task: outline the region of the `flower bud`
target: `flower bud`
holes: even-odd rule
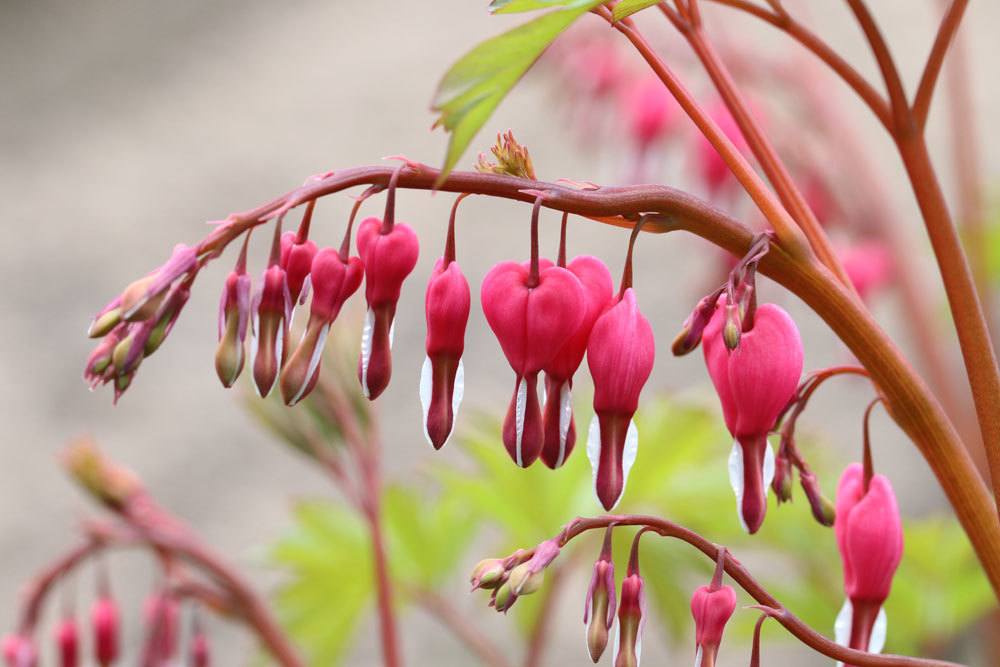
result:
[[[515,374],[515,388],[503,426],[503,442],[510,456],[519,466],[528,467],[541,455],[544,442],[544,433],[537,391],[537,375],[556,355],[578,329],[586,311],[584,289],[575,275],[564,268],[552,266],[550,262],[539,262],[537,274],[533,276],[530,262],[520,263],[509,261],[495,265],[484,279],[481,288],[481,300],[484,314]]]
[[[685,321],[681,329],[672,344],[672,351],[675,356],[683,356],[694,350],[701,342],[704,331],[715,311],[721,290],[717,290],[711,294],[702,298]]]
[[[420,382],[420,395],[423,412],[424,434],[429,443],[436,449],[443,447],[453,431],[455,417],[464,395],[464,367],[462,361],[465,333],[470,311],[471,296],[468,282],[455,261],[448,262],[443,258],[437,261],[427,287],[425,298],[425,312],[427,331],[425,342],[426,357],[422,368]]]
[[[106,335],[120,323],[122,318],[121,297],[119,296],[113,300],[99,312],[95,316],[88,330],[88,336],[92,338],[100,338]]]
[[[528,595],[534,593],[540,588],[544,578],[541,571],[532,571],[530,563],[526,562],[514,567],[510,572],[507,583],[517,596]]]
[[[311,391],[315,384],[319,373],[323,351],[330,327],[338,315],[343,304],[359,287],[363,276],[363,268],[359,259],[355,256],[346,260],[333,248],[325,248],[316,253],[310,271],[313,293],[308,324],[301,340],[282,371],[280,381],[281,394],[286,404],[294,405]]]
[[[614,621],[617,604],[615,589],[614,568],[611,551],[611,530],[610,526],[605,535],[604,548],[595,564],[585,603],[583,622],[588,625],[587,640],[589,653],[594,663],[599,661],[606,647],[610,631]]]
[[[622,583],[620,601],[618,609],[619,633],[617,644],[618,651],[615,660],[614,667],[639,667],[641,658],[642,640],[642,634],[646,618],[646,604],[643,579],[637,571],[626,576]]]
[[[562,465],[575,447],[576,431],[573,418],[571,389],[574,375],[584,358],[592,329],[597,319],[614,300],[613,283],[609,270],[600,259],[590,256],[579,256],[568,262],[567,270],[577,277],[583,289],[585,310],[584,316],[576,331],[553,358],[544,366],[546,394],[543,416],[544,442],[541,457],[546,466],[555,469]]]
[[[638,436],[633,418],[641,391],[652,370],[655,356],[655,341],[651,326],[638,308],[633,290],[628,287],[614,305],[602,314],[593,327],[587,349],[587,360],[594,384],[594,415],[588,434],[587,452],[592,468],[596,496],[603,507],[610,512],[620,499],[637,452]]]
[[[392,224],[387,230],[379,218],[371,217],[361,222],[357,234],[357,246],[365,271],[365,295],[368,308],[363,332],[358,374],[365,397],[374,400],[386,389],[391,376],[391,351],[394,315],[403,282],[415,267],[419,252],[419,243],[416,235],[408,225],[401,223]]]
[[[176,245],[170,258],[151,274],[130,284],[121,295],[122,318],[129,322],[143,321],[156,314],[168,288],[179,278],[197,267],[197,249],[181,244]]]
[[[211,651],[208,638],[200,629],[195,635],[192,640],[190,651],[190,663],[192,667],[208,667],[211,663]]]
[[[164,592],[150,594],[144,604],[144,614],[147,631],[146,645],[144,651],[146,656],[152,658],[155,664],[168,661],[176,654],[179,635],[179,623],[180,609],[178,601],[168,593]]]
[[[771,487],[774,491],[779,503],[787,502],[792,499],[793,479],[793,470],[791,462],[788,457],[779,453],[775,460],[775,472]]]
[[[822,494],[819,488],[817,480],[814,474],[810,472],[800,473],[800,481],[801,485],[810,505],[813,516],[819,524],[829,527],[834,525],[836,512],[834,505]]]
[[[735,610],[736,604],[736,593],[730,586],[720,586],[708,585],[697,588],[691,599],[691,612],[694,619],[696,632],[696,650],[695,667],[714,667],[716,655],[723,636],[724,627]]]
[[[111,665],[117,660],[119,653],[120,630],[118,606],[110,596],[102,596],[93,603],[91,610],[91,622],[93,637],[93,648],[95,662],[101,667],[107,667]]]
[[[55,636],[59,658],[59,663],[61,667],[76,667],[79,663],[79,640],[76,622],[72,617],[67,617],[60,622],[56,630]]]
[[[251,347],[254,383],[260,397],[266,397],[272,388],[279,371],[285,360],[288,320],[290,315],[291,303],[285,271],[279,265],[275,264],[266,269],[262,278],[261,286],[254,298],[252,306]]]
[[[495,589],[503,582],[506,571],[503,559],[492,558],[481,560],[474,568],[470,578],[473,591],[479,588],[486,589]]]
[[[856,463],[847,467],[838,484],[836,514],[834,529],[844,569],[844,583],[847,599],[835,622],[835,634],[838,643],[859,650],[877,653],[884,647],[887,624],[883,605],[890,592],[892,580],[902,556],[903,538],[900,516],[892,486],[886,477],[876,474],[866,481],[863,467]]]
[[[726,425],[735,440],[729,459],[730,481],[736,496],[739,519],[745,530],[754,534],[763,523],[767,505],[767,489],[774,477],[774,454],[766,439],[778,417],[796,391],[803,364],[802,342],[793,320],[775,304],[764,304],[756,308],[751,329],[741,333],[739,348],[729,352],[722,330],[729,320],[727,305],[723,297],[704,332],[703,349],[707,368],[720,400]]]

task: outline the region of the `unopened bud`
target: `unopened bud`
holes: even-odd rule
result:
[[[120,633],[118,608],[114,600],[108,596],[102,596],[94,602],[91,611],[91,620],[93,636],[93,646],[95,662],[102,667],[108,667],[118,659]]]
[[[61,621],[56,630],[56,639],[59,658],[61,667],[76,667],[79,663],[79,641],[76,623],[72,616]]]
[[[741,335],[741,323],[739,315],[738,306],[727,304],[725,308],[726,317],[723,332],[723,339],[728,350],[733,351],[738,347]]]
[[[835,506],[821,493],[815,475],[810,472],[800,474],[800,482],[809,502],[813,516],[820,524],[829,527],[834,525],[836,514]]]
[[[508,580],[508,584],[512,587],[513,591],[519,596],[531,594],[535,592],[541,587],[544,576],[541,570],[535,571],[531,566],[530,561],[517,566],[511,570]]]
[[[475,567],[472,572],[470,579],[473,590],[480,589],[495,589],[502,583],[506,571],[503,564],[503,559],[482,559]]]
[[[202,632],[200,632],[193,637],[190,653],[190,662],[193,667],[209,667],[211,660],[211,652],[209,642],[207,636]]]
[[[64,465],[73,478],[85,489],[101,501],[115,509],[121,508],[129,497],[141,491],[141,485],[132,473],[107,461],[101,454],[94,443],[88,439],[79,439],[68,447],[63,456]]]
[[[672,351],[675,356],[683,356],[696,349],[701,342],[704,330],[710,321],[715,311],[716,305],[722,290],[720,289],[701,299],[684,323],[681,330],[673,342]]]
[[[785,456],[779,454],[775,460],[775,473],[772,482],[772,488],[775,493],[779,503],[787,502],[792,499],[793,477],[793,470],[790,460]]]
[[[511,607],[518,597],[508,581],[504,583],[496,589],[492,601],[492,603],[496,611],[504,613]]]
[[[153,316],[156,312],[165,296],[163,292],[150,296],[149,292],[157,276],[154,274],[138,279],[126,287],[121,296],[121,309],[125,320],[131,322],[143,321]]]
[[[114,307],[99,314],[92,323],[88,331],[88,336],[92,338],[99,338],[104,336],[108,333],[121,322],[122,311],[120,307]]]

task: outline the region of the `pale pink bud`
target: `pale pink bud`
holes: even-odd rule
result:
[[[587,640],[589,653],[594,663],[598,662],[606,647],[617,609],[617,601],[615,589],[614,566],[611,550],[611,527],[606,532],[603,549],[595,564],[585,603],[583,622],[588,626]]]
[[[128,321],[142,321],[156,313],[167,289],[182,276],[192,271],[197,265],[197,249],[178,243],[169,259],[150,275],[131,284],[121,295],[121,304],[122,318]]]
[[[251,346],[254,383],[260,397],[267,397],[285,360],[291,302],[285,271],[275,263],[264,271],[260,288],[255,294],[251,308],[252,317]]]
[[[357,234],[357,246],[365,271],[365,294],[368,307],[364,327],[358,373],[364,395],[373,400],[379,396],[388,385],[391,375],[391,353],[393,320],[402,285],[415,266],[419,252],[419,243],[416,235],[408,225],[398,222],[386,230],[382,220],[370,216],[360,224]]]
[[[900,515],[892,486],[887,478],[877,474],[873,475],[865,489],[864,468],[856,463],[847,467],[838,485],[834,529],[844,569],[844,582],[847,598],[835,624],[837,642],[852,648],[875,653],[882,651],[886,634],[886,618],[882,606],[889,594],[893,577],[902,557],[903,537]]]
[[[219,378],[225,387],[231,387],[242,372],[245,361],[245,340],[251,313],[251,278],[238,267],[228,275],[220,301],[218,330],[219,342],[215,357],[215,367]]]
[[[4,637],[0,647],[5,661],[8,667],[37,667],[38,661],[38,653],[33,641],[29,637],[25,637],[20,635],[9,634]]]
[[[646,619],[646,603],[643,580],[637,570],[628,574],[622,582],[620,600],[618,610],[619,634],[617,644],[618,650],[613,667],[639,667],[641,658],[642,640],[642,634]]]
[[[633,419],[641,391],[651,372],[655,357],[655,340],[651,326],[639,310],[633,290],[628,287],[614,305],[603,313],[592,328],[587,350],[587,360],[594,384],[594,417],[590,425],[587,452],[593,471],[596,497],[608,512],[615,506],[623,494],[628,475],[637,453],[638,435]]]
[[[735,610],[736,604],[736,593],[730,586],[721,586],[708,585],[697,588],[691,599],[691,612],[695,623],[696,637],[696,652],[695,667],[714,667],[718,649],[721,643],[725,626]]]
[[[503,427],[503,441],[511,457],[519,466],[528,467],[540,456],[544,441],[544,433],[537,391],[537,375],[553,358],[578,329],[586,311],[584,290],[576,276],[564,268],[552,266],[549,262],[540,263],[537,277],[532,277],[530,264],[508,261],[495,265],[484,279],[481,288],[481,300],[484,314],[515,374],[515,388]]]

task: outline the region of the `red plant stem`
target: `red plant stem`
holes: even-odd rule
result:
[[[533,288],[538,286],[540,281],[539,274],[539,221],[540,211],[543,201],[543,197],[539,194],[536,198],[532,208],[530,226],[530,266],[529,275],[526,284],[527,288]]]
[[[456,251],[455,228],[458,205],[468,195],[460,194],[455,200],[451,209],[446,239],[446,243],[443,257],[442,268],[445,268],[456,259]]]
[[[731,553],[719,554],[727,549],[713,543],[691,530],[662,518],[644,515],[605,515],[598,517],[576,519],[565,526],[559,537],[560,546],[564,546],[574,538],[587,531],[605,528],[612,523],[618,526],[641,526],[662,536],[680,539],[697,549],[715,562],[723,558],[725,571],[737,584],[760,604],[768,608],[767,613],[787,629],[791,634],[814,650],[828,657],[859,667],[957,667],[957,663],[892,655],[879,655],[846,648],[837,644],[811,628],[788,610],[761,585]]]
[[[888,93],[889,102],[893,123],[889,133],[898,132],[908,126],[912,126],[912,116],[909,112],[908,102],[901,78],[892,58],[891,54],[878,26],[868,9],[865,0],[845,0],[854,14],[865,36],[874,55]]]
[[[913,101],[912,112],[916,125],[922,132],[925,128],[931,102],[939,75],[946,55],[960,24],[969,0],[953,0],[940,24],[935,40],[923,71],[919,85]]]
[[[871,449],[870,432],[870,419],[873,408],[882,400],[881,397],[876,397],[867,406],[863,416],[863,484],[864,492],[867,493],[874,473],[874,467]]]
[[[701,132],[724,160],[735,177],[773,228],[777,236],[790,252],[809,255],[809,244],[796,224],[779,200],[758,175],[750,164],[709,115],[699,106],[690,93],[656,53],[642,35],[634,28],[631,19],[615,22],[606,7],[600,7],[596,11],[629,40]]]
[[[800,254],[788,252],[783,243],[774,243],[759,265],[762,272],[795,293],[823,319],[866,368],[885,397],[890,414],[916,445],[934,472],[966,532],[996,593],[1000,594],[1000,528],[994,504],[954,428],[931,391],[867,310],[824,268],[815,263],[803,261]],[[586,217],[605,223],[631,229],[640,215],[647,214],[643,228],[646,232],[689,231],[738,256],[748,251],[754,237],[750,229],[713,206],[685,192],[661,185],[642,185],[578,190],[558,184],[490,173],[454,171],[436,187],[439,171],[423,165],[401,173],[398,187],[480,194],[529,203],[536,198],[525,191],[546,191],[545,207]],[[301,187],[247,212],[232,215],[199,244],[200,254],[214,255],[250,228],[263,224],[281,212],[328,194],[361,185],[386,184],[393,170],[382,165],[344,169],[316,182]]]
[[[409,592],[415,603],[447,628],[471,651],[485,664],[491,667],[513,667],[499,648],[489,640],[488,636],[479,629],[470,623],[467,617],[453,606],[450,600],[434,591],[427,589],[416,589]]]
[[[787,11],[780,13],[769,11],[747,0],[708,0],[718,4],[740,10],[757,17],[785,32],[827,65],[860,97],[886,129],[891,129],[892,116],[887,101],[864,77],[825,42],[792,17]]]
[[[819,258],[843,283],[853,289],[852,284],[829,239],[782,161],[753,116],[730,73],[712,45],[706,38],[697,10],[699,0],[690,0],[688,4],[688,17],[686,21],[671,21],[688,42],[701,62],[738,126],[752,152],[773,186],[781,202],[802,230]]]
[[[960,31],[953,40],[946,80],[947,89],[948,113],[950,124],[950,142],[958,195],[957,217],[968,254],[973,275],[983,304],[988,326],[996,333],[997,320],[993,298],[994,292],[989,269],[989,241],[986,233],[984,216],[985,210],[980,169],[979,144],[977,138],[975,109],[972,97],[968,58],[967,41]]]
[[[40,616],[41,606],[53,584],[88,558],[104,547],[104,541],[92,538],[71,550],[47,567],[33,579],[25,593],[18,633],[24,636],[31,636]]]

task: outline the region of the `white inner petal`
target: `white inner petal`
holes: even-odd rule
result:
[[[619,623],[616,617],[612,630],[614,639],[612,656],[617,656],[619,652],[620,646],[620,632]]]
[[[526,396],[527,388],[526,383],[523,378],[518,380],[515,409],[515,419],[516,439],[515,446],[516,462],[518,466],[524,467],[522,455],[522,440],[523,436],[526,404]]]
[[[767,441],[765,449],[762,473],[763,480],[764,496],[766,502],[768,495],[768,491],[773,481],[775,474],[775,456],[771,443]]]
[[[547,383],[543,380],[538,388],[539,399],[540,405],[544,406],[546,402],[547,398]]]
[[[627,430],[622,459],[622,490],[615,502],[616,505],[624,493],[630,472],[636,459],[638,446],[638,433],[634,420],[630,420]]]
[[[834,625],[835,642],[839,645],[847,647],[849,644],[851,631],[853,612],[853,608],[849,599],[845,599],[845,602],[837,616]],[[843,663],[838,661],[836,667],[843,667]]]
[[[742,508],[744,492],[744,465],[742,448],[736,440],[733,445],[728,461],[728,466],[730,483],[735,495],[738,520],[744,531],[749,532],[748,527],[742,515]]]
[[[305,303],[310,292],[311,286],[311,275],[307,275],[304,280],[300,295],[298,302],[300,305]]]
[[[457,420],[458,411],[464,397],[464,364],[461,358],[459,360],[455,378],[452,399],[452,406],[453,416],[452,427],[448,437],[454,432],[455,424]]]
[[[330,323],[326,323],[322,327],[320,331],[302,383],[292,400],[289,405],[295,405],[301,398],[316,373],[322,357],[326,340],[329,332]]]
[[[394,317],[390,324],[389,335],[389,347],[391,351],[393,345],[394,337],[395,326],[395,322]]]
[[[255,309],[251,315],[250,340],[250,354],[249,363],[252,373],[259,346],[259,318]],[[257,393],[258,397],[262,397],[256,382],[251,382],[254,386],[254,391]]]
[[[433,445],[427,427],[427,422],[432,394],[432,363],[429,357],[425,357],[425,360],[422,366],[419,387],[419,395],[422,407],[423,417],[423,432],[428,443]]]
[[[701,667],[703,656],[703,649],[701,645],[698,645],[696,651],[694,667]]]
[[[586,450],[587,456],[592,468],[592,489],[594,490],[595,498],[600,506],[601,502],[596,491],[596,485],[600,459],[601,447],[600,426],[598,416],[594,415],[590,423],[588,430],[588,436]],[[617,647],[614,653],[617,656]],[[617,646],[617,634],[616,636],[616,648]]]
[[[367,308],[362,334],[361,347],[361,377],[362,391],[365,398],[370,398],[370,394],[367,383],[367,372],[372,350],[372,341],[374,322],[374,314],[371,308]]]
[[[571,390],[568,382],[561,385],[560,394],[559,427],[559,434],[560,438],[558,459],[555,467],[561,467],[565,460],[567,439],[568,433],[572,418],[572,397]]]
[[[885,645],[887,632],[887,615],[883,606],[878,614],[871,633],[868,649],[869,653],[881,653]]]

